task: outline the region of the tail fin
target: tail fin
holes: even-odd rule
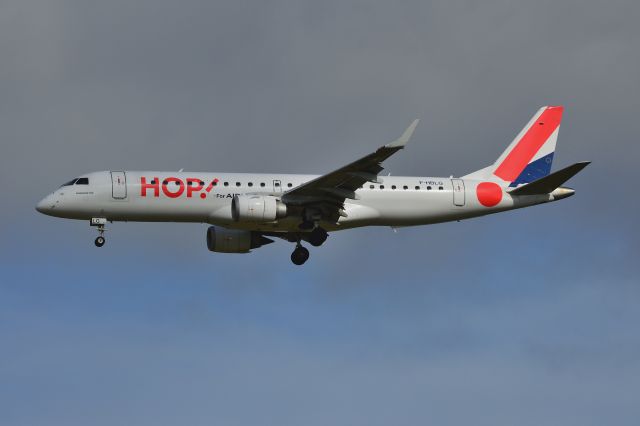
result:
[[[534,181],[550,174],[554,153],[563,112],[563,106],[547,106],[540,108],[493,165],[466,176],[470,178],[489,179],[501,182],[513,187]]]

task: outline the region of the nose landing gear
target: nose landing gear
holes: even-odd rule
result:
[[[95,239],[94,244],[98,247],[102,247],[106,241],[104,237],[105,227],[107,219],[103,218],[92,218],[90,222],[90,226],[98,227],[99,236]]]

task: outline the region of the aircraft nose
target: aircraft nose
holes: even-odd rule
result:
[[[35,208],[38,212],[43,213],[45,213],[45,199],[42,199],[37,203]]]
[[[48,214],[51,211],[52,207],[51,197],[47,196],[41,200],[37,203],[35,209],[39,212],[44,214]]]

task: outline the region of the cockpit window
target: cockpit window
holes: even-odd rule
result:
[[[70,186],[74,184],[78,179],[79,178],[75,178],[70,181],[61,185],[61,187],[68,186]]]
[[[89,179],[86,177],[82,178],[78,178],[75,183],[77,185],[88,185],[89,183]]]

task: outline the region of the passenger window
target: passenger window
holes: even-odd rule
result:
[[[407,190],[408,188],[407,184],[406,186],[405,184],[403,187],[404,190]]]
[[[163,180],[162,184],[165,185],[169,184],[168,183],[168,181],[167,180]]]
[[[154,179],[153,179],[149,182],[153,185],[157,184],[156,183],[156,180]]]
[[[415,186],[415,190],[419,190],[421,188],[419,186]]]
[[[224,182],[224,185],[225,187],[230,185],[229,184],[228,182]]]
[[[443,190],[444,188],[441,186],[439,186],[439,190]]]
[[[380,189],[383,190],[385,188],[384,185],[380,185]]]
[[[212,183],[213,186],[217,186],[218,182],[217,180],[214,180]],[[204,186],[205,183],[202,181],[200,181],[200,185],[203,186]]]
[[[391,188],[391,189],[395,190],[396,189],[396,185],[392,185]]]
[[[374,189],[375,186],[374,185],[370,185],[369,187],[370,189]]]
[[[288,183],[287,185],[290,189],[292,187],[292,183]]]
[[[280,182],[275,182],[274,186],[276,187],[280,187]]]
[[[261,187],[265,187],[265,183],[263,182],[261,182],[260,185]]]
[[[253,185],[252,181],[251,183],[250,181],[248,184],[249,187],[252,187]]]
[[[433,188],[431,186],[427,186],[427,190],[431,190]]]
[[[236,182],[236,186],[239,187],[241,186],[241,183],[240,182]]]

